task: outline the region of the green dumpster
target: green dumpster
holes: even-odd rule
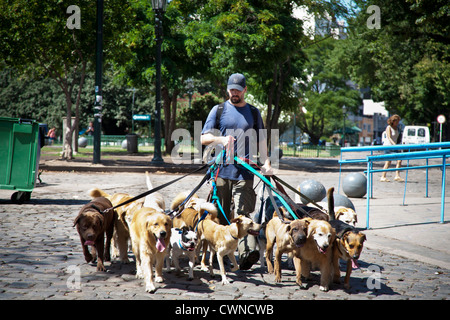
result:
[[[12,202],[21,203],[30,199],[31,193],[34,187],[38,172],[40,152],[39,137],[39,123],[33,120],[13,118],[0,117],[0,189],[11,190],[16,190],[11,197]]]

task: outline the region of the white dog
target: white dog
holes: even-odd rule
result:
[[[180,229],[178,228],[172,228],[171,239],[170,237],[171,251],[171,256],[173,264],[177,272],[180,272],[181,270],[179,263],[179,258],[182,256],[187,256],[189,259],[189,275],[188,279],[190,280],[194,279],[193,270],[195,262],[197,242],[197,234],[186,226]],[[166,263],[166,267],[169,271],[170,265],[167,258]]]

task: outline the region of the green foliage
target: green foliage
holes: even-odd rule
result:
[[[360,93],[348,83],[347,77],[334,68],[333,63],[333,55],[335,46],[343,40],[337,40],[331,37],[322,38],[316,37],[316,43],[307,48],[305,52],[308,59],[305,66],[306,72],[310,75],[308,80],[303,86],[302,105],[307,111],[305,114],[300,108],[300,128],[310,135],[313,144],[317,144],[322,135],[331,135],[334,128],[334,119],[342,119],[342,107],[345,105],[349,111],[356,113],[357,107],[361,104]]]
[[[439,113],[446,113],[449,109],[450,97],[450,52],[449,48],[450,40],[450,25],[447,20],[450,13],[450,6],[447,1],[393,1],[384,0],[380,1],[355,1],[361,10],[354,19],[349,20],[350,37],[339,44],[341,48],[336,52],[343,68],[347,68],[352,79],[362,86],[370,86],[374,100],[385,101],[386,108],[393,113],[397,113],[409,123],[423,124],[432,122]],[[379,6],[381,13],[381,24],[380,29],[368,29],[367,24],[368,14],[365,9],[371,4]]]

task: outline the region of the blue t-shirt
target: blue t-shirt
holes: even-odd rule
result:
[[[254,118],[249,103],[242,107],[236,107],[226,100],[218,126],[216,126],[216,117],[218,105],[214,106],[210,112],[203,127],[202,134],[211,133],[217,136],[219,132],[214,132],[218,127],[221,136],[226,136],[230,135],[236,138],[234,147],[235,153],[238,157],[252,159],[257,153],[257,148],[258,142],[257,135],[261,133],[259,130],[264,128],[263,122],[259,110],[255,109],[257,112],[257,123],[254,127]],[[218,176],[225,179],[236,180],[253,180],[253,174],[246,169],[235,163],[232,156],[231,158],[233,163],[227,164],[225,158],[219,168],[219,172]]]

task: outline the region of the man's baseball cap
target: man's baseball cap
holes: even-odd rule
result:
[[[229,77],[227,85],[227,90],[236,89],[240,91],[243,91],[246,86],[246,82],[244,74],[236,73],[234,74],[233,74]]]

